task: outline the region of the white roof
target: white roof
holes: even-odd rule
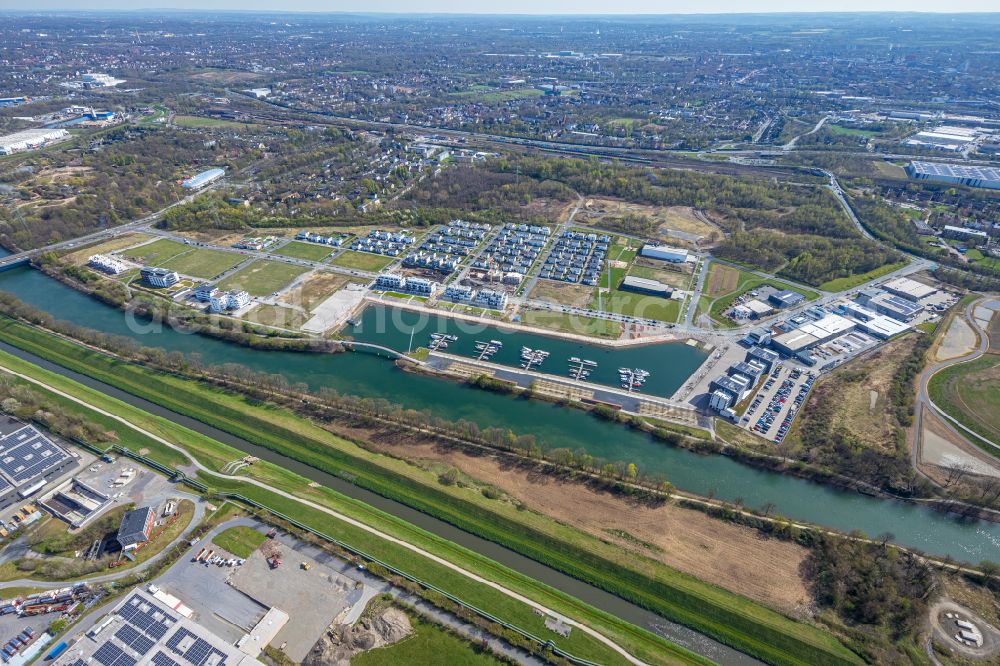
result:
[[[754,299],[744,304],[748,309],[756,314],[766,314],[773,311],[773,308],[760,300]]]
[[[930,286],[905,277],[899,277],[886,283],[885,287],[892,290],[910,295],[918,299],[922,299],[935,293],[938,290]]]
[[[849,331],[855,326],[855,322],[836,314],[829,314],[815,322],[807,323],[797,330],[814,336],[818,338],[823,338]]]

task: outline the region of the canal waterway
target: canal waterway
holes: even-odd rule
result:
[[[497,352],[486,359],[493,363],[520,368],[522,347],[549,352],[549,356],[532,370],[567,377],[571,367],[579,367],[579,363],[569,362],[571,358],[593,361],[591,373],[587,380],[593,383],[620,388],[619,368],[646,370],[650,374],[640,389],[642,393],[669,398],[705,360],[708,354],[698,347],[681,342],[658,343],[640,346],[616,347],[587,344],[567,339],[530,333],[485,323],[451,318],[381,305],[371,305],[364,310],[356,325],[348,325],[342,332],[354,340],[379,344],[403,352],[429,345],[431,334],[453,335],[459,339],[447,343],[446,353],[476,358],[482,354],[476,347],[477,342],[486,343],[496,340],[503,344]]]
[[[777,514],[846,531],[857,529],[873,536],[891,532],[898,543],[969,562],[1000,558],[1000,525],[942,514],[914,504],[875,498],[747,466],[723,456],[699,454],[667,446],[643,434],[598,419],[583,412],[546,403],[486,392],[442,379],[401,371],[389,360],[365,353],[322,355],[259,351],[130,319],[126,315],[31,269],[19,268],[0,273],[0,288],[55,316],[83,326],[130,337],[147,346],[200,354],[206,363],[238,363],[262,372],[284,374],[292,382],[304,382],[313,388],[326,386],[348,394],[381,398],[415,409],[429,409],[446,419],[467,419],[485,427],[506,427],[519,434],[531,434],[550,447],[581,449],[605,460],[631,462],[646,472],[663,474],[679,489],[731,501],[741,499],[748,508],[773,503]],[[652,370],[652,361],[640,366]],[[649,351],[658,347],[637,348]]]

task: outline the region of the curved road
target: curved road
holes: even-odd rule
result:
[[[381,531],[351,517],[317,503],[302,498],[249,477],[221,474],[203,465],[183,448],[153,433],[146,430],[122,417],[94,406],[81,399],[38,380],[0,365],[3,371],[89,409],[115,421],[179,453],[189,460],[192,467],[202,473],[252,485],[326,514],[342,522],[403,548],[498,592],[547,615],[557,617],[603,644],[636,666],[648,666],[645,662],[635,657],[603,634],[587,625],[567,617],[517,592],[461,567],[446,559],[408,542]]]
[[[984,355],[989,347],[990,342],[987,334],[973,317],[973,310],[988,299],[984,297],[969,303],[961,315],[977,335],[979,342],[978,347],[972,352],[964,356],[935,363],[925,368],[917,380],[918,388],[914,406],[915,415],[911,450],[912,464],[919,472],[920,445],[922,429],[922,414],[924,405],[933,412],[952,433],[964,440],[971,431],[965,426],[943,411],[930,399],[927,389],[930,379],[939,372],[954,365],[975,360]],[[1000,445],[976,435],[980,439],[1000,449]]]

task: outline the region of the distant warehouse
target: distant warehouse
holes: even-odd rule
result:
[[[806,324],[796,329],[773,338],[771,343],[774,348],[789,356],[795,356],[813,347],[829,341],[852,330],[856,327],[856,323],[846,318],[833,314],[828,314],[821,319]]]
[[[1000,168],[990,167],[931,162],[912,161],[906,168],[907,174],[913,179],[956,184],[989,189],[1000,189]]]
[[[219,168],[214,168],[202,172],[190,178],[186,179],[182,182],[182,187],[189,189],[199,189],[206,186],[222,177],[225,173],[223,169]]]
[[[17,132],[0,137],[0,155],[8,155],[29,150],[38,149],[58,140],[68,137],[69,133],[64,129],[31,129]]]

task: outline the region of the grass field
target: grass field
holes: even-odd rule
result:
[[[212,543],[236,557],[245,558],[249,557],[267,538],[263,533],[246,526],[234,526],[224,530],[212,538]]]
[[[652,267],[645,265],[639,265],[637,261],[628,271],[628,274],[648,279],[654,279],[679,289],[685,290],[689,289],[691,281],[691,274]]]
[[[438,625],[427,622],[415,614],[407,613],[412,627],[413,633],[397,643],[360,653],[351,659],[351,666],[397,666],[404,663],[410,666],[500,666],[505,663],[488,654],[476,651],[471,643],[450,633]]]
[[[553,303],[578,307],[586,307],[591,299],[593,288],[582,285],[539,279],[528,297]]]
[[[819,289],[832,292],[838,292],[848,290],[892,272],[906,266],[908,262],[903,261],[895,263],[888,264],[870,272],[831,280],[820,285]]]
[[[105,254],[119,251],[133,245],[149,240],[151,237],[145,234],[137,233],[131,233],[82,248],[66,254],[64,257],[75,263],[86,263],[89,257],[95,254]]]
[[[245,129],[249,124],[229,120],[196,116],[180,115],[176,115],[173,120],[174,124],[181,127],[196,128],[215,128],[238,129]]]
[[[181,274],[204,279],[211,279],[241,263],[246,258],[237,253],[195,247],[167,239],[162,239],[120,253],[130,259],[146,265],[171,269]]]
[[[284,287],[297,277],[310,270],[303,267],[270,260],[257,260],[219,283],[219,288],[224,290],[239,289],[245,290],[253,296],[268,296]]]
[[[543,91],[536,88],[531,88],[527,89],[522,89],[495,91],[487,89],[483,90],[475,90],[453,93],[449,96],[460,99],[468,99],[480,101],[484,103],[493,103],[516,100],[535,98],[543,95]]]
[[[616,322],[611,322],[606,320],[574,315],[567,313],[538,310],[526,310],[522,316],[522,322],[527,325],[540,327],[562,332],[612,339],[618,339],[620,331],[620,325]]]
[[[312,261],[320,261],[324,259],[332,253],[331,247],[327,246],[296,241],[292,241],[278,249],[273,251],[274,254]]]
[[[994,442],[1000,442],[1000,354],[988,353],[976,360],[951,366],[934,375],[930,381],[928,387],[930,397],[942,410],[981,436]],[[1000,451],[992,447],[982,446],[988,453],[1000,457]]]
[[[846,127],[836,124],[828,124],[824,127],[832,134],[837,135],[850,136],[867,137],[876,136],[882,134],[883,132],[875,130],[867,130],[863,129]]]
[[[558,612],[583,621],[597,628],[651,664],[706,664],[704,660],[650,633],[593,608],[540,582],[512,571],[484,557],[424,531],[406,522],[322,486],[309,483],[302,477],[266,462],[257,462],[250,474],[285,491],[328,507],[434,553],[549,606]],[[259,487],[210,475],[198,475],[216,491],[239,493],[328,534],[332,534],[376,557],[456,595],[477,607],[490,609],[493,614],[545,638],[550,638],[559,646],[582,657],[608,664],[623,664],[622,660],[602,644],[578,631],[564,639],[544,627],[543,620],[528,606],[432,561],[360,528]],[[47,383],[101,408],[121,415],[144,429],[178,443],[208,467],[217,467],[239,455],[238,451],[165,419],[151,415],[72,381],[0,352],[0,363],[17,371],[38,377]],[[129,446],[147,449],[155,460],[179,455],[140,433],[112,421],[124,441],[129,441]],[[38,392],[66,405],[68,411],[92,420],[100,415],[34,386]]]
[[[396,258],[362,252],[347,250],[342,253],[334,259],[331,263],[337,266],[372,272],[376,272],[381,270],[396,260]]]
[[[824,631],[789,619],[752,602],[640,556],[623,557],[619,548],[538,514],[485,498],[481,493],[440,484],[435,475],[395,459],[368,452],[284,410],[249,401],[193,381],[149,371],[9,321],[0,323],[0,335],[4,340],[171,409],[334,474],[348,474],[354,483],[407,504],[604,588],[776,664],[857,664],[860,660]],[[146,423],[158,433],[166,433],[208,464],[216,466],[236,456],[235,451],[167,420],[155,417],[5,354],[0,354],[3,364],[39,376],[63,389]],[[441,580],[445,589],[462,589],[461,597],[504,616],[511,602],[481,598],[490,591],[436,565],[415,561],[412,553],[384,544],[371,544],[395,562],[429,580]],[[314,516],[302,505],[272,496],[267,491],[236,484],[248,497],[262,496],[267,503],[295,517],[302,515],[319,529],[370,545],[373,537],[347,529],[330,516]],[[639,657],[659,663],[677,662],[677,654],[660,641],[660,648],[652,647],[652,635],[601,615],[600,625],[628,642]],[[252,473],[310,498],[337,497],[353,513],[373,510],[322,488],[306,487],[293,473],[262,463],[252,466]],[[545,587],[488,562],[477,561],[473,566],[481,575],[514,577],[534,590],[545,590],[546,598],[572,616],[587,608]],[[619,661],[576,630],[561,645],[590,659]],[[548,632],[522,608],[517,622],[546,636]],[[411,531],[413,527],[380,513],[377,523]],[[419,540],[437,549],[449,547],[435,537],[422,533]],[[479,555],[460,549],[453,556],[464,562]],[[209,482],[223,490],[227,483],[212,477]]]
[[[704,292],[705,296],[714,298],[709,307],[709,313],[712,319],[723,327],[737,327],[739,323],[722,315],[737,297],[744,293],[765,285],[769,285],[778,289],[789,289],[803,294],[807,300],[813,300],[819,297],[817,292],[789,284],[774,278],[762,277],[747,271],[713,261],[709,266]]]

